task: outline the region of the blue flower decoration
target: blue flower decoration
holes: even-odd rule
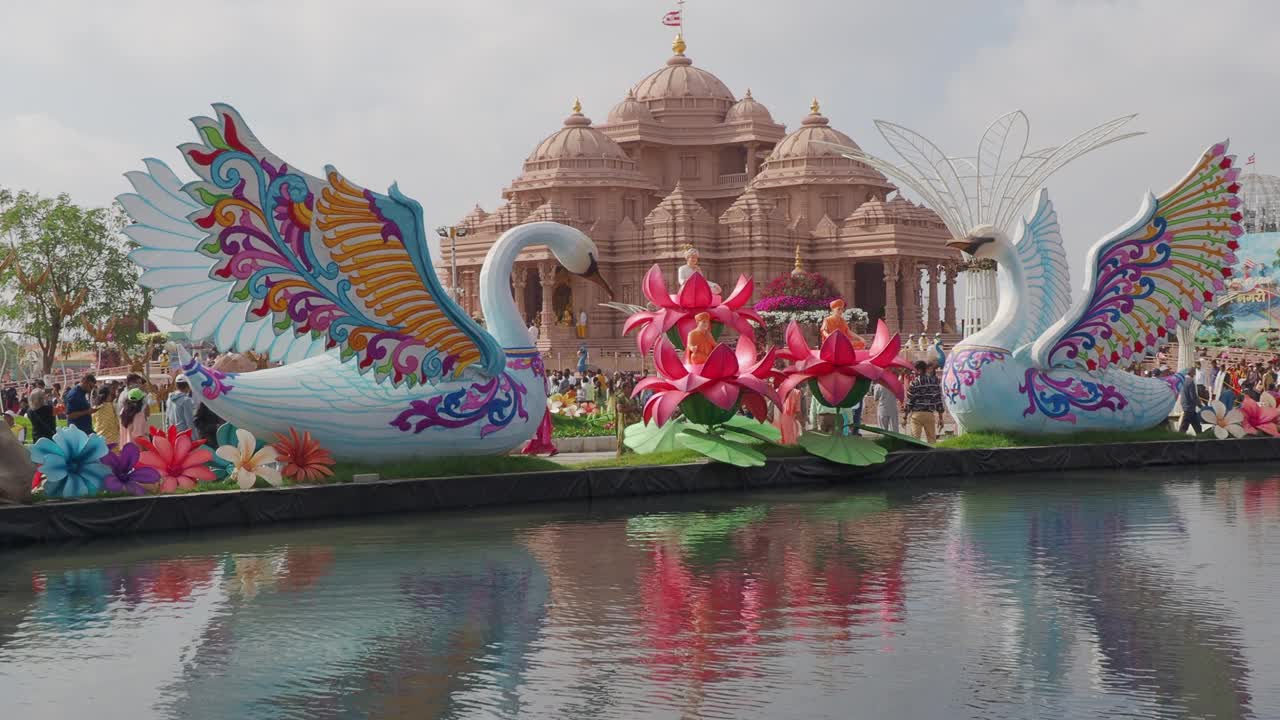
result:
[[[100,460],[109,453],[105,440],[99,435],[88,435],[76,427],[70,425],[59,430],[52,439],[42,438],[29,449],[30,457],[45,478],[44,491],[50,497],[70,498],[96,495],[102,488],[104,479],[112,471]]]

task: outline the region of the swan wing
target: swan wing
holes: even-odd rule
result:
[[[1242,234],[1238,178],[1239,172],[1225,142],[1212,146],[1186,176],[1170,190],[1158,197],[1148,193],[1136,218],[1095,245],[1087,256],[1084,295],[1068,314],[1037,340],[1032,350],[1034,362],[1041,367],[1103,368],[1122,359],[1141,359],[1169,343],[1177,327],[1204,315],[1214,296],[1225,290],[1224,279],[1230,277],[1236,259],[1237,237]]]
[[[125,175],[135,192],[120,195],[117,199],[135,221],[124,232],[138,246],[131,253],[132,260],[144,269],[143,284],[153,290],[152,302],[156,307],[173,307],[173,321],[180,326],[197,329],[201,337],[220,337],[219,346],[225,351],[263,353],[278,362],[295,362],[324,352],[325,340],[293,334],[277,334],[268,319],[246,319],[243,305],[227,299],[226,284],[210,274],[216,260],[195,251],[206,235],[187,220],[186,216],[202,207],[182,191],[183,183],[173,171],[158,159],[146,159],[143,170],[129,172]]]
[[[1046,190],[1041,190],[1033,217],[1023,221],[1015,248],[1023,269],[1027,287],[1025,307],[1022,311],[1028,319],[1022,334],[1012,346],[1019,347],[1033,342],[1051,326],[1065,316],[1071,305],[1070,273],[1056,212]]]
[[[136,257],[148,270],[142,282],[149,287],[210,280],[221,283],[221,293],[210,297],[239,307],[240,315],[226,314],[215,324],[192,325],[192,337],[211,338],[221,349],[248,324],[265,321],[273,334],[320,341],[363,375],[372,371],[374,380],[411,385],[453,378],[472,365],[488,376],[501,372],[505,356],[499,344],[447,296],[435,272],[433,258],[439,252],[425,231],[421,206],[392,186],[386,195],[363,188],[328,166],[319,178],[298,171],[263,147],[236,111],[227,105],[214,105],[216,118],[193,119],[202,141],[179,147],[198,179],[182,188],[198,206],[185,217],[200,235],[184,252],[213,261],[207,268],[148,265],[149,257]]]

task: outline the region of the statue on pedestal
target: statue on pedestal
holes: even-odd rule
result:
[[[706,278],[699,266],[699,254],[697,249],[689,245],[685,251],[686,264],[679,268],[678,275],[679,284],[681,288],[694,273],[702,274],[707,281],[712,292],[716,294],[721,294],[722,290],[720,286]]]
[[[835,333],[841,333],[849,339],[855,349],[862,349],[866,347],[865,341],[851,330],[843,315],[846,305],[842,299],[837,298],[830,303],[830,314],[823,320],[821,328],[821,340],[825,341],[829,336]]]
[[[702,312],[695,316],[696,327],[690,331],[686,339],[685,360],[687,364],[701,364],[705,363],[715,346],[715,341],[710,328],[710,313]]]

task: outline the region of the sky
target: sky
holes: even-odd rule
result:
[[[634,83],[665,62],[673,33],[660,22],[676,0],[473,0],[451,3],[424,0],[175,2],[163,0],[25,2],[1,0],[5,6],[0,35],[0,186],[53,193],[66,191],[82,204],[104,204],[129,188],[121,175],[151,156],[179,166],[175,145],[196,139],[186,118],[210,112],[208,103],[225,100],[238,108],[264,144],[295,166],[314,173],[329,163],[365,186],[382,189],[394,182],[425,206],[428,225],[457,221],[475,202],[492,211],[526,155],[561,124],[576,96],[599,123]],[[1161,191],[1177,182],[1208,146],[1227,137],[1241,158],[1256,152],[1258,171],[1280,173],[1280,137],[1274,133],[1280,72],[1266,29],[1280,28],[1280,4],[1271,0],[893,0],[793,0],[775,4],[744,0],[686,0],[687,56],[722,79],[738,97],[749,87],[778,120],[794,130],[815,96],[832,123],[872,153],[889,153],[872,122],[882,118],[916,129],[953,155],[970,155],[987,123],[1009,110],[1022,109],[1031,117],[1031,146],[1055,145],[1113,116],[1140,113],[1130,128],[1148,132],[1080,159],[1049,181],[1072,264],[1072,286],[1080,287],[1087,248],[1136,213],[1145,190]]]

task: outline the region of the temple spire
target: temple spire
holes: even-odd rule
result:
[[[801,260],[801,251],[800,244],[797,242],[795,249],[794,267],[791,274],[794,275],[798,275],[804,273]]]

